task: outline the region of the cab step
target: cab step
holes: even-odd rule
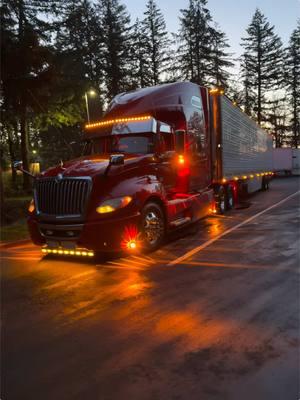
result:
[[[191,217],[183,217],[185,218],[180,218],[175,220],[171,222],[170,221],[170,226],[174,228],[176,228],[186,224],[190,222],[191,222]]]

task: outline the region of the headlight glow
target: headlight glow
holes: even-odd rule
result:
[[[132,201],[132,197],[130,196],[125,196],[123,197],[106,200],[97,207],[96,210],[97,213],[102,214],[109,213],[126,206]]]

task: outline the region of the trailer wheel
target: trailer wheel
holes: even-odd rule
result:
[[[262,180],[262,190],[265,191],[269,189],[269,180],[264,178]]]
[[[228,186],[227,188],[226,205],[226,209],[229,210],[233,209],[234,207],[234,195],[233,190],[231,186]]]
[[[156,203],[150,202],[144,206],[142,211],[141,224],[141,232],[142,236],[143,248],[147,251],[152,251],[159,247],[162,243],[164,239],[165,235],[165,224],[164,215],[162,210],[160,206]]]
[[[225,190],[223,186],[220,186],[217,191],[216,196],[216,205],[217,213],[220,214],[224,214],[224,213],[226,210],[226,195]]]

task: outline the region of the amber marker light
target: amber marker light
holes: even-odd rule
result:
[[[252,174],[251,173],[250,178],[254,178],[254,175]]]
[[[234,178],[235,181],[239,180],[239,178],[240,177],[236,176]]]
[[[247,176],[245,175],[244,174],[243,179],[247,179]]]
[[[148,120],[152,117],[150,115],[147,115],[143,116],[131,117],[123,118],[119,118],[103,121],[96,122],[94,123],[86,124],[85,127],[87,129],[95,128],[104,126],[116,124],[120,123],[135,122]]]
[[[135,240],[130,240],[127,244],[127,248],[130,250],[135,250],[137,248],[137,244]]]
[[[227,181],[226,177],[225,179],[224,177],[222,180],[222,183],[226,183]]]
[[[94,255],[94,251],[90,250],[75,250],[61,249],[56,249],[46,248],[44,247],[40,250],[45,254],[49,254],[70,255],[72,256],[76,255],[76,256],[93,257]]]
[[[28,209],[29,213],[33,213],[35,211],[35,207],[34,200],[32,199],[29,204]]]

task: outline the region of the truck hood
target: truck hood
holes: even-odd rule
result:
[[[69,177],[88,176],[92,177],[98,175],[103,175],[109,163],[109,158],[100,156],[86,156],[62,163],[62,165],[58,165],[50,168],[40,174],[40,177],[52,177],[61,174],[65,177]],[[136,157],[129,156],[125,156],[125,165],[133,161]]]

